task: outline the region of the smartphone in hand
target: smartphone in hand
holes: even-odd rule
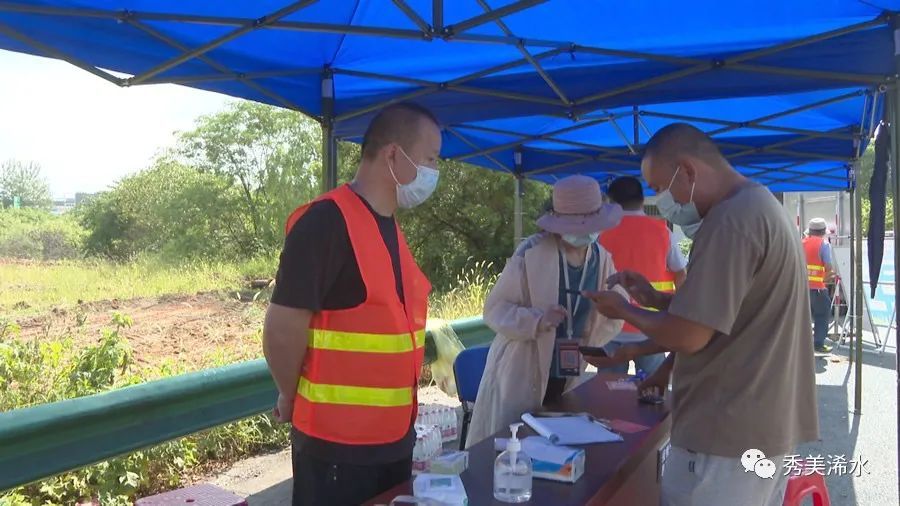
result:
[[[598,357],[605,358],[609,358],[609,356],[606,352],[602,347],[579,346],[579,351],[582,355]]]

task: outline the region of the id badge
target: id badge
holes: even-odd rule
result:
[[[555,377],[560,377],[579,376],[581,371],[581,355],[579,351],[579,341],[575,339],[557,339],[555,344],[554,363],[555,364],[554,373]]]

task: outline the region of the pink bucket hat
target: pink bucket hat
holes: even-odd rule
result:
[[[559,234],[586,234],[599,232],[617,226],[621,221],[623,214],[622,208],[616,204],[604,204],[600,187],[597,181],[587,176],[575,175],[561,179],[554,184],[552,197],[553,209],[538,219],[536,223],[540,228],[548,232]]]

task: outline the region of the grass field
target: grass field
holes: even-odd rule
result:
[[[273,257],[236,264],[193,263],[175,266],[145,259],[126,264],[99,262],[42,263],[0,260],[0,411],[90,394],[146,380],[261,357],[261,327],[270,288],[250,289],[249,280],[271,278],[277,262]],[[87,500],[104,504],[130,504],[134,497],[180,486],[185,481],[243,457],[284,446],[287,440],[286,426],[275,426],[267,416],[261,415],[53,478],[0,496],[0,506],[72,504]],[[478,264],[458,278],[455,289],[432,297],[430,317],[447,320],[480,314],[487,292],[493,281],[489,265]]]
[[[0,315],[15,316],[38,313],[56,307],[72,306],[79,303],[106,300],[123,300],[177,294],[189,294],[212,291],[237,291],[245,289],[247,279],[273,277],[277,262],[274,257],[251,260],[241,264],[192,262],[181,265],[169,265],[150,259],[143,259],[124,264],[99,261],[40,263],[24,261],[0,261]]]

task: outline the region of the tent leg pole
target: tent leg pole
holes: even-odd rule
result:
[[[847,294],[848,298],[847,313],[846,317],[850,322],[845,322],[844,327],[847,332],[848,338],[848,355],[851,367],[854,363],[855,337],[854,332],[855,326],[856,276],[855,267],[856,263],[855,240],[857,229],[855,207],[855,188],[851,187],[849,191],[849,222],[850,231],[848,244],[850,252],[850,264],[849,271],[846,275],[849,281]]]
[[[334,97],[333,76],[330,70],[326,70],[322,78],[322,172],[322,187],[323,193],[331,190],[337,188],[337,143],[334,134]]]
[[[855,306],[854,310],[855,326],[854,337],[856,341],[855,346],[855,379],[854,414],[861,415],[862,391],[862,349],[863,315],[863,299],[862,244],[862,219],[861,212],[862,196],[858,186],[859,162],[853,164],[854,184],[854,212],[856,216],[857,229],[854,238],[855,260],[854,268],[856,281],[855,286]]]
[[[520,176],[516,176],[514,183],[514,248],[518,247],[523,238],[523,205],[522,201],[523,191],[523,180]]]
[[[522,156],[522,151],[517,149],[514,153],[514,215],[513,219],[514,237],[513,252],[523,240],[523,202],[524,184]]]
[[[895,270],[900,264],[900,249],[898,249],[897,239],[900,234],[900,133],[895,126],[900,124],[900,89],[896,86],[885,95],[885,105],[889,106],[890,112],[888,116],[891,123],[891,137],[892,145],[890,165],[891,172],[890,177],[892,202],[893,234],[894,262]],[[895,349],[896,400],[897,420],[897,443],[900,445],[900,327],[897,320],[897,312],[900,307],[900,293],[897,289],[895,277],[895,300],[894,317]],[[898,467],[898,495],[900,495],[900,446],[898,447],[897,461]],[[897,19],[894,17],[894,39],[896,45],[898,33]],[[900,68],[900,60],[897,56],[897,48],[895,48],[895,64]],[[888,335],[885,339],[885,347],[891,330],[889,326]]]

